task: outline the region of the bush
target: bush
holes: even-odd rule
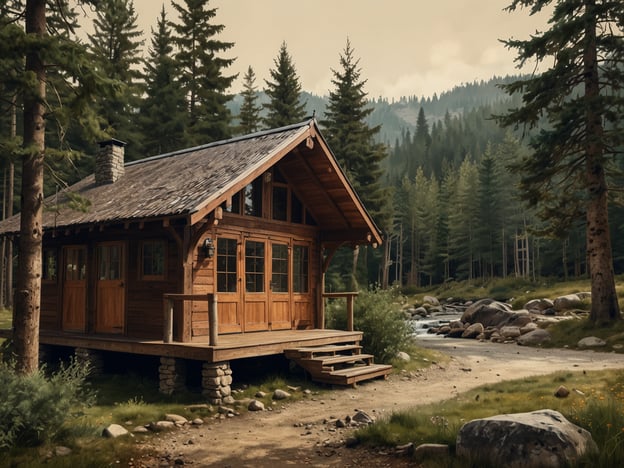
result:
[[[36,446],[52,439],[63,430],[63,425],[67,420],[92,401],[93,395],[86,389],[85,380],[89,372],[88,364],[72,361],[67,365],[61,365],[60,369],[47,377],[44,368],[29,375],[18,375],[9,364],[0,363],[0,434],[0,449],[10,448],[16,446]]]
[[[407,346],[411,338],[411,329],[406,321],[398,303],[398,290],[394,288],[385,290],[376,287],[369,290],[361,291],[355,301],[354,308],[354,328],[363,332],[362,346],[366,352],[374,355],[377,361],[386,363],[393,359],[399,351],[403,351]],[[328,324],[331,328],[346,329],[346,306],[343,300],[334,302],[333,307],[328,308]]]

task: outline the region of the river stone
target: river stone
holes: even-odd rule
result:
[[[423,303],[429,304],[434,306],[438,306],[440,305],[439,300],[435,297],[427,295],[426,294],[423,298]]]
[[[355,412],[357,413],[352,417],[352,420],[360,424],[372,424],[375,420],[369,415],[365,412],[360,410],[360,411]]]
[[[587,452],[597,451],[597,447],[589,432],[569,422],[561,413],[547,409],[532,412],[493,416],[489,418],[473,420],[463,425],[458,434],[456,442],[456,454],[474,461],[478,461],[489,466],[504,466],[508,468],[556,468],[572,465]]]
[[[517,345],[534,346],[541,345],[543,342],[550,341],[551,337],[549,332],[543,329],[538,328],[534,330],[522,335],[516,339]]]
[[[578,348],[582,348],[599,347],[606,346],[607,343],[603,340],[597,337],[591,336],[590,337],[586,337],[580,340],[577,344]]]
[[[521,335],[519,327],[515,326],[505,326],[500,329],[500,333],[504,338],[509,339],[513,339],[517,338]]]
[[[163,418],[167,421],[170,421],[176,424],[187,424],[188,420],[184,417],[176,414],[165,414],[165,418]]]
[[[420,445],[415,448],[413,455],[414,459],[419,462],[421,461],[435,459],[440,459],[449,455],[450,453],[449,446],[445,444],[424,443]]]
[[[517,316],[506,304],[490,299],[482,299],[469,306],[464,312],[460,320],[464,323],[481,323],[484,327],[493,326],[500,327],[507,324]]]
[[[248,409],[250,411],[262,411],[266,408],[265,407],[263,403],[257,400],[254,399],[249,402]]]
[[[403,362],[409,362],[411,359],[410,355],[408,353],[401,351],[399,351],[396,356],[396,359]]]
[[[570,309],[575,309],[579,308],[584,304],[580,298],[577,294],[568,294],[570,295],[561,296],[555,299],[553,303],[553,307],[555,311],[559,312]]]
[[[545,298],[540,299],[534,299],[529,301],[524,305],[524,309],[526,309],[531,312],[541,313],[545,310],[552,308],[554,304],[552,300]]]
[[[463,331],[463,332],[461,336],[463,338],[475,338],[481,334],[484,333],[484,328],[482,324],[480,323],[475,323],[470,325]]]
[[[276,389],[273,394],[273,397],[271,397],[275,400],[282,400],[290,397],[292,395],[291,394],[285,391],[280,389]]]
[[[533,322],[530,322],[525,325],[520,327],[520,333],[523,335],[537,329],[538,327],[537,323]]]
[[[102,435],[105,437],[111,438],[115,438],[129,433],[127,429],[120,425],[116,424],[111,424],[103,430]]]

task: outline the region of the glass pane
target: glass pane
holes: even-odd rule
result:
[[[291,221],[294,223],[303,223],[304,219],[304,209],[302,203],[297,196],[293,193],[291,196]]]
[[[263,242],[251,241],[247,241],[245,248],[245,276],[246,292],[264,292],[265,250],[265,246]]]
[[[285,187],[273,187],[272,200],[272,215],[273,219],[283,221],[287,221],[287,213],[288,193],[288,189]]]
[[[272,267],[271,286],[273,292],[288,292],[288,246],[280,244],[272,244]]]
[[[309,288],[308,284],[309,250],[307,246],[295,245],[293,253],[293,288],[294,292],[303,293],[307,293]]]
[[[164,276],[164,270],[165,248],[164,242],[160,241],[149,241],[142,244],[142,255],[143,259],[142,266],[143,269],[142,276]]]
[[[217,292],[237,292],[237,239],[219,238],[217,240]]]
[[[244,214],[246,215],[260,217],[262,216],[262,187],[263,185],[261,176],[256,179],[244,189],[244,194],[245,198],[244,203]]]

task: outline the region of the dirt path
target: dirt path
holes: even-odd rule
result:
[[[619,354],[528,348],[510,344],[481,343],[474,340],[456,340],[424,338],[418,342],[421,346],[443,352],[451,356],[451,361],[442,366],[434,364],[429,369],[411,374],[393,375],[386,380],[378,380],[361,384],[355,389],[339,389],[320,396],[314,396],[298,402],[273,405],[273,410],[246,414],[197,428],[190,428],[162,435],[151,453],[152,457],[143,459],[145,466],[166,466],[175,462],[199,466],[236,467],[340,466],[344,467],[367,466],[407,466],[406,461],[361,449],[349,449],[344,446],[344,440],[350,435],[351,429],[336,429],[334,419],[353,415],[356,410],[362,410],[374,417],[411,406],[444,400],[483,384],[564,370],[597,370],[609,368],[624,368],[624,356]]]

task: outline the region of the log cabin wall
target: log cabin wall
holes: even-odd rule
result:
[[[180,292],[182,285],[180,250],[170,231],[162,226],[162,222],[140,224],[108,226],[99,231],[86,229],[70,232],[46,233],[43,246],[44,266],[42,282],[41,327],[42,331],[62,331],[87,334],[98,333],[106,334],[106,330],[98,330],[97,316],[98,298],[97,278],[99,273],[97,257],[98,246],[120,245],[122,253],[121,266],[123,276],[118,285],[124,289],[121,322],[113,332],[128,337],[144,339],[163,339],[163,293]],[[67,263],[76,263],[70,257],[77,251],[84,252],[85,273],[84,278],[84,301],[76,301],[68,296],[80,296],[67,287],[71,273]],[[150,245],[162,245],[164,256],[164,270],[155,275],[143,275],[143,249],[146,243]],[[73,306],[76,310],[68,315],[68,310]],[[106,295],[100,291],[100,296]]]

